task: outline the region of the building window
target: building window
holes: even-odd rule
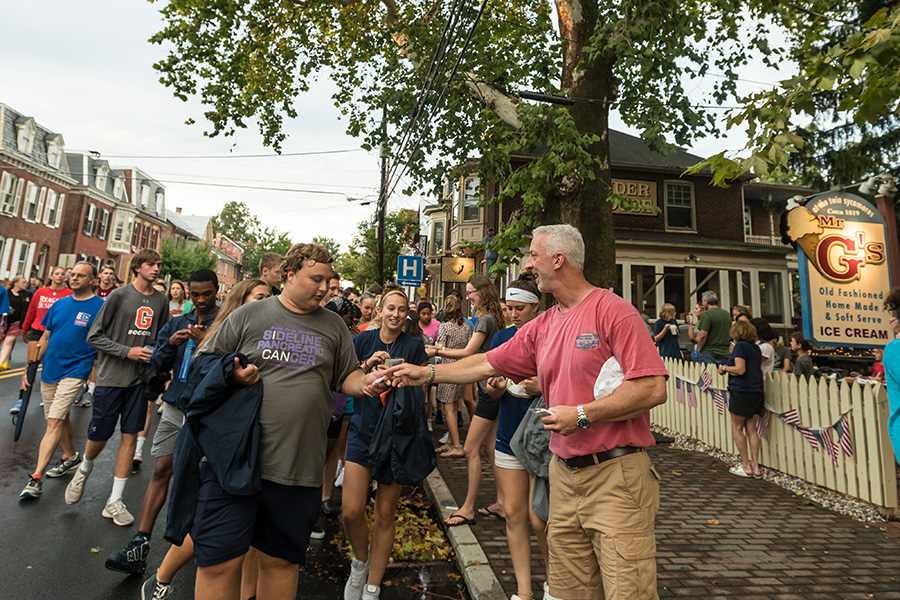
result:
[[[752,225],[751,210],[749,206],[745,205],[743,211],[744,233],[746,235],[752,235]]]
[[[141,239],[141,248],[149,248],[150,230],[150,226],[146,224],[142,226]]]
[[[107,209],[102,209],[100,212],[100,216],[98,224],[97,233],[97,238],[101,240],[106,240],[108,233],[109,229],[110,213]]]
[[[19,274],[26,274],[27,277],[31,272],[27,264],[27,259],[29,243],[22,240],[19,244],[18,250],[14,249],[13,262],[15,266],[14,273]]]
[[[42,245],[38,258],[37,267],[38,265],[38,276],[42,278],[46,268],[50,249],[48,245]]]
[[[120,175],[115,179],[114,184],[113,195],[116,199],[121,200],[123,196],[125,183],[124,177]]]
[[[52,227],[56,227],[59,214],[59,208],[60,194],[54,190],[48,189],[42,221],[46,226]]]
[[[8,172],[3,172],[0,178],[0,213],[15,217],[17,213],[19,196],[21,195],[22,180]]]
[[[37,221],[40,190],[40,187],[29,181],[26,186],[25,197],[25,202],[23,208],[22,218],[27,221],[33,222]]]
[[[97,214],[97,207],[92,204],[88,204],[85,208],[82,232],[87,236],[93,236],[95,230]]]
[[[157,215],[164,216],[165,214],[165,204],[164,200],[165,200],[163,192],[157,192],[155,196],[156,203],[155,206],[155,211]]]
[[[157,247],[159,231],[157,228],[153,228],[153,229],[150,235],[150,245],[149,247],[155,250],[158,249]]]
[[[693,186],[689,183],[679,182],[665,182],[666,194],[666,229],[696,231],[694,208]]]
[[[56,135],[47,145],[47,161],[50,166],[55,169],[59,169],[63,153],[63,148],[61,140],[61,136]]]
[[[477,194],[480,183],[480,178],[472,178],[465,181],[465,195],[462,219],[465,222],[478,221],[479,217],[479,198]]]
[[[133,223],[131,240],[135,246],[140,243],[141,228],[141,224],[135,220]]]
[[[140,204],[141,208],[146,209],[149,203],[150,190],[150,186],[145,184],[141,186],[141,191]]]
[[[759,314],[761,317],[770,323],[785,323],[784,315],[782,278],[782,274],[778,272],[758,272],[759,286],[759,297],[760,301]]]
[[[18,129],[17,138],[17,148],[19,152],[26,154],[31,154],[36,134],[36,128],[33,119],[29,119],[23,123],[17,125]]]
[[[445,188],[446,198],[449,200],[451,208],[451,217],[450,226],[451,228],[455,227],[458,219],[459,205],[459,194],[457,188],[458,180],[448,180]]]
[[[109,171],[108,165],[103,164],[97,167],[97,172],[95,180],[95,187],[101,190],[105,190]]]
[[[432,239],[433,241],[432,253],[438,255],[444,254],[444,221],[436,221],[433,225]]]

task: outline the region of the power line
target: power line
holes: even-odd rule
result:
[[[229,159],[236,158],[240,159],[247,158],[273,158],[303,156],[324,155],[365,151],[361,148],[354,149],[350,149],[323,151],[270,154],[222,155],[193,155],[175,156],[153,155],[123,155],[107,154],[101,155],[97,153],[98,157],[126,159],[177,159],[181,160],[190,159]]]

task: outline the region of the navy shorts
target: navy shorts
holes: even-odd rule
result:
[[[262,480],[262,490],[247,497],[231,494],[221,488],[211,468],[205,462],[201,467],[199,498],[191,533],[193,539],[196,565],[202,567],[213,566],[244,555],[251,546],[268,555],[299,565],[304,563],[310,535],[319,517],[321,505],[321,487],[288,486]]]
[[[143,396],[144,384],[126,388],[101,386],[96,387],[94,396],[92,417],[88,430],[87,438],[92,441],[106,441],[111,438],[121,417],[121,424],[120,429],[123,434],[137,434],[144,429],[147,411],[147,403]]]

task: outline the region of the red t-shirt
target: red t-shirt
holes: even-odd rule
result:
[[[55,301],[73,294],[72,290],[66,287],[60,290],[52,290],[49,286],[36,290],[29,305],[22,327],[23,331],[27,333],[31,329],[42,332],[46,329],[41,323],[44,316]]]
[[[496,371],[516,382],[537,375],[547,406],[587,404],[593,401],[593,385],[604,363],[614,355],[621,366],[626,380],[649,376],[664,376],[668,374],[640,315],[632,305],[608,290],[596,288],[572,310],[564,313],[555,306],[527,324],[507,343],[487,353],[487,360]],[[604,423],[594,423],[586,430],[579,429],[568,437],[553,433],[550,442],[550,451],[562,458],[571,458],[625,446],[646,447],[654,444],[648,413],[630,420]]]
[[[98,297],[105,299],[111,294],[111,292],[117,289],[115,285],[107,289],[105,289],[98,285],[96,292],[95,292]]]

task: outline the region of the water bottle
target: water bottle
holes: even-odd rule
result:
[[[185,345],[182,363],[181,363],[178,376],[178,379],[182,384],[187,382],[188,373],[191,361],[197,347],[197,342],[190,338]]]

